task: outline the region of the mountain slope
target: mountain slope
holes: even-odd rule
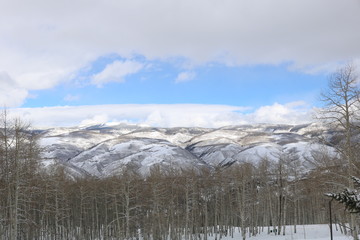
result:
[[[265,159],[276,162],[281,158],[292,157],[300,161],[304,170],[312,167],[313,157],[313,151],[324,151],[334,155],[335,150],[316,141],[315,136],[331,137],[331,131],[318,124],[296,125],[254,125],[232,126],[216,129],[192,128],[152,128],[133,125],[120,124],[115,126],[99,125],[83,128],[59,128],[49,129],[43,132],[41,142],[44,149],[43,160],[45,165],[59,164],[65,166],[73,175],[89,175],[101,177],[114,175],[119,173],[125,168],[130,168],[147,176],[153,167],[180,169],[192,169],[225,167],[246,162],[257,164],[260,160]]]

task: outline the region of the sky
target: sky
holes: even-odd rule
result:
[[[121,122],[165,127],[188,126],[210,127],[254,123],[288,123],[295,124],[311,122],[313,109],[321,106],[318,95],[326,88],[329,75],[344,64],[351,62],[356,66],[360,65],[360,0],[129,0],[32,0],[0,0],[0,103],[12,113],[28,120],[38,126],[66,126],[85,125],[109,122]]]

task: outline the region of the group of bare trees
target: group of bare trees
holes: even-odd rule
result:
[[[287,225],[292,225],[292,231],[296,231],[297,225],[327,222],[328,216],[326,206],[328,200],[322,194],[328,190],[318,176],[304,175],[296,172],[293,166],[298,159],[283,155],[281,161],[275,163],[264,158],[256,165],[245,163],[224,169],[195,171],[191,170],[167,170],[154,168],[148,176],[144,177],[131,170],[124,170],[121,175],[101,179],[92,177],[75,179],[69,177],[61,167],[46,171],[38,171],[25,167],[19,170],[19,178],[15,177],[17,171],[9,170],[9,174],[14,174],[11,179],[1,178],[1,213],[0,237],[4,239],[145,239],[207,239],[210,235],[217,239],[231,235],[240,230],[244,239],[264,231],[270,234],[283,234]],[[342,223],[347,221],[344,211],[339,210],[335,215]]]
[[[37,140],[35,135],[29,131],[29,126],[18,119],[9,120],[6,111],[1,114],[0,122],[1,129],[0,134],[0,197],[0,233],[3,238],[13,240],[18,239],[18,232],[26,230],[18,228],[20,225],[27,222],[26,214],[28,214],[28,210],[32,210],[32,205],[28,197],[32,195],[33,190],[36,186],[31,184],[38,168],[37,164],[39,159],[39,149],[37,145]]]

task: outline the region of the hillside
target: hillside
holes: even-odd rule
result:
[[[69,173],[78,176],[84,176],[88,175],[102,177],[109,176],[119,173],[125,167],[134,169],[142,174],[147,175],[152,167],[157,166],[161,168],[189,169],[227,167],[245,162],[249,162],[255,165],[262,159],[266,159],[277,162],[279,158],[291,157],[301,161],[300,168],[304,171],[313,167],[314,156],[320,151],[335,154],[335,150],[331,147],[320,144],[318,137],[332,138],[333,132],[321,125],[313,123],[304,125],[252,125],[232,126],[215,129],[201,128],[154,128],[123,124],[115,125],[99,125],[87,127],[57,128],[48,129],[42,131],[40,143],[44,150],[42,154],[44,165],[49,166],[56,164],[64,165]]]

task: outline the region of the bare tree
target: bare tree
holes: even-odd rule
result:
[[[337,145],[335,146],[341,155],[342,158],[346,160],[348,174],[348,187],[353,189],[354,185],[351,176],[354,176],[358,171],[356,157],[357,142],[353,141],[354,134],[358,132],[359,96],[360,92],[358,84],[359,84],[359,79],[355,68],[352,64],[348,64],[331,75],[329,79],[329,85],[327,91],[321,94],[321,100],[325,103],[325,107],[320,112],[320,118],[326,122],[329,122],[339,129],[343,136]],[[358,240],[355,217],[352,213],[351,218],[351,225],[353,238]]]
[[[6,213],[4,217],[8,222],[7,226],[8,228],[5,232],[6,239],[18,239],[19,229],[20,222],[25,222],[28,220],[24,218],[25,213],[20,216],[20,212],[24,213],[24,207],[26,204],[26,197],[25,195],[27,184],[31,178],[36,172],[38,156],[39,151],[37,146],[36,139],[30,130],[29,125],[18,119],[9,119],[8,115],[5,109],[0,116],[0,163],[1,167],[0,180],[4,182],[6,186],[4,196],[6,195],[5,205]]]

